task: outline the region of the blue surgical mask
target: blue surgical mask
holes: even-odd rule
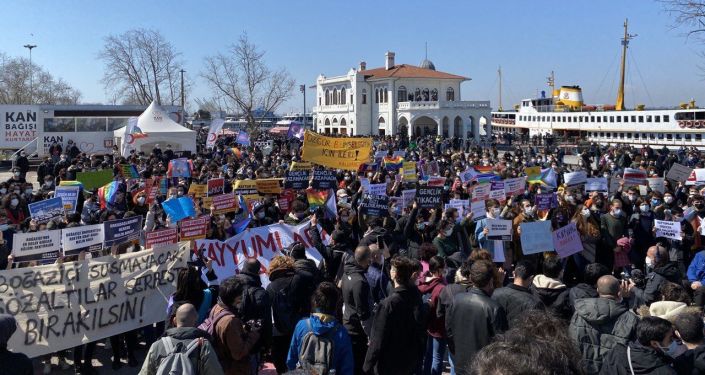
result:
[[[658,199],[652,199],[651,201],[651,205],[653,206],[657,206],[661,204],[660,200]]]

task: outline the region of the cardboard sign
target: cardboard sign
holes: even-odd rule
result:
[[[207,182],[207,196],[212,196],[219,195],[224,193],[225,180],[222,178],[218,178],[216,179],[209,179]]]
[[[682,241],[681,225],[680,222],[675,222],[659,220],[655,220],[656,237],[663,237],[679,241]]]
[[[505,188],[505,192],[507,196],[518,195],[522,195],[525,191],[526,181],[526,177],[518,177],[516,178],[504,179]]]
[[[487,219],[487,226],[488,230],[487,239],[492,240],[512,241],[512,220],[492,219]]]
[[[404,162],[402,167],[403,181],[406,182],[412,182],[417,181],[417,179],[416,162]]]
[[[419,208],[437,208],[441,207],[443,188],[441,187],[418,187],[416,194],[416,201]]]
[[[570,173],[564,173],[564,182],[567,187],[571,187],[581,185],[587,183],[587,173],[584,171],[577,171]]]
[[[630,168],[625,168],[623,178],[625,187],[629,186],[633,186],[644,185],[646,182],[647,175],[645,170],[636,169]]]
[[[81,182],[86,190],[93,190],[101,187],[113,181],[113,173],[112,169],[107,169],[105,170],[89,172],[76,172],[76,180]]]
[[[386,196],[387,194],[387,184],[385,183],[381,183],[379,184],[370,184],[369,186],[369,190],[366,190],[367,193],[371,195]]]
[[[535,204],[538,210],[543,210],[541,211],[549,210],[553,208],[557,207],[557,201],[556,197],[554,193],[544,193],[542,194],[537,194],[535,197]]]
[[[599,178],[588,178],[585,187],[585,191],[588,192],[594,191],[608,193],[608,179],[603,177]]]
[[[346,137],[327,137],[310,131],[306,131],[303,144],[302,159],[308,161],[334,169],[352,170],[353,171],[357,170],[361,164],[369,161],[372,148],[372,138]]]
[[[233,191],[236,195],[240,195],[247,199],[259,199],[259,194],[257,188],[257,184],[255,180],[248,179],[244,180],[235,180],[233,184]]]
[[[282,190],[281,183],[282,179],[274,178],[269,179],[256,179],[256,185],[257,191],[262,194],[280,194]]]
[[[489,199],[489,197],[491,190],[491,184],[487,183],[483,184],[479,184],[474,186],[472,192],[472,200],[475,201],[484,200],[482,201]]]
[[[208,186],[205,184],[191,184],[188,191],[188,195],[192,195],[196,198],[200,198],[204,197],[208,195]]]
[[[175,244],[178,242],[178,230],[175,228],[169,228],[160,230],[148,232],[145,233],[145,248],[149,249],[153,249]]]
[[[486,205],[484,200],[479,200],[481,201],[472,201],[470,204],[470,210],[473,214],[472,220],[475,222],[480,220],[486,218]]]
[[[311,184],[313,188],[318,190],[337,189],[338,183],[335,171],[329,170],[322,170],[318,169],[313,171],[313,178]]]
[[[179,222],[180,232],[179,237],[180,241],[187,241],[206,238],[207,232],[212,218],[208,215],[192,219],[185,219]]]
[[[109,247],[127,242],[138,242],[142,231],[143,216],[135,216],[127,218],[104,222],[104,246]]]
[[[34,221],[38,224],[46,223],[55,219],[59,219],[63,218],[66,212],[64,206],[63,200],[59,196],[54,198],[48,199],[29,204],[29,209],[30,215]]]
[[[211,204],[213,208],[212,214],[218,214],[237,211],[239,207],[238,201],[234,193],[230,193],[228,194],[224,194],[212,197],[212,202]]]
[[[11,313],[17,321],[17,330],[8,343],[8,350],[22,353],[32,358],[58,351],[72,348],[163,321],[169,298],[175,291],[178,271],[185,268],[189,251],[187,246],[155,251],[151,250],[122,254],[118,257],[107,256],[79,261],[0,271],[0,279],[6,280],[0,289],[0,310]],[[36,282],[9,283],[17,279],[36,280]],[[10,362],[3,366],[13,366]]]
[[[389,215],[389,198],[385,195],[386,196],[379,195],[365,194],[362,199],[360,206],[360,213],[370,216],[374,216],[385,217]]]
[[[64,256],[76,255],[83,251],[90,252],[96,252],[102,250],[104,239],[104,224],[94,224],[96,225],[81,226],[63,229],[61,232],[62,245]]]
[[[286,176],[284,181],[284,187],[288,189],[300,190],[305,189],[309,187],[309,170],[297,170],[295,171],[290,171],[286,172]]]
[[[654,191],[657,191],[663,194],[664,193],[666,189],[665,182],[664,178],[660,177],[656,177],[652,178],[648,178],[646,179],[649,187]]]
[[[402,194],[401,198],[402,198],[401,202],[403,207],[408,207],[412,205],[416,195],[416,189],[409,189],[407,190],[402,190]]]
[[[553,232],[553,245],[560,258],[564,258],[582,251],[583,249],[582,242],[580,238],[580,234],[574,222],[571,223]]]
[[[667,173],[666,178],[672,180],[679,182],[685,182],[690,176],[693,170],[693,169],[675,162]]]
[[[465,170],[466,171],[461,172],[459,176],[463,184],[466,184],[472,180],[478,173],[474,169],[470,167]]]
[[[59,255],[61,251],[61,230],[51,230],[47,231],[22,233],[13,233],[12,253],[15,262],[21,262],[35,260],[49,260],[56,259]]]
[[[525,222],[520,224],[520,240],[523,254],[527,255],[550,251],[553,251],[554,248],[551,231],[551,221],[536,221],[534,222]]]
[[[78,198],[80,191],[80,187],[76,186],[56,186],[55,191],[54,198],[60,198],[63,204],[64,209],[67,214],[76,212]]]

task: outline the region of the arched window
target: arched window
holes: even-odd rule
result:
[[[325,105],[330,105],[330,93],[328,89],[326,89],[325,94]]]
[[[347,125],[345,118],[342,118],[340,122],[340,126],[342,127]]]
[[[437,89],[433,88],[431,92],[431,101],[438,101],[438,93]]]
[[[452,87],[448,87],[446,91],[446,101],[453,101],[455,100],[454,95],[454,90]]]
[[[346,92],[345,88],[342,88],[340,93],[341,101],[340,99],[340,104],[346,104]]]
[[[388,102],[388,91],[385,87],[383,90],[383,102],[386,103]]]
[[[397,102],[403,102],[407,101],[407,90],[405,86],[401,86],[398,88],[397,95]]]
[[[334,89],[333,92],[333,98],[332,102],[334,105],[338,104],[338,98],[339,98],[338,94],[338,90],[336,89]]]
[[[419,88],[416,88],[415,90],[414,97],[413,101],[421,101],[421,92]]]
[[[367,104],[367,93],[366,89],[363,89],[362,92],[362,104]]]
[[[380,100],[380,94],[379,89],[375,89],[375,103],[379,103],[380,102],[379,98]]]
[[[330,126],[330,120],[327,118],[326,117],[324,124],[326,126]]]
[[[429,101],[430,98],[429,91],[426,87],[422,92],[422,95],[423,101]]]

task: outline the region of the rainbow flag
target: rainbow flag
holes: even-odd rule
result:
[[[83,188],[83,184],[79,181],[70,180],[66,180],[64,181],[60,181],[59,186],[78,186],[82,188]]]
[[[242,157],[242,152],[238,149],[240,148],[232,147],[231,150],[235,157],[239,159],[243,158]]]
[[[524,170],[527,176],[527,182],[531,184],[532,183],[540,183],[541,181],[541,170],[540,166],[535,166],[533,167],[526,167]]]
[[[98,189],[98,196],[101,208],[105,209],[108,203],[114,203],[115,197],[117,193],[120,184],[116,181],[112,182],[107,184]]]
[[[329,191],[327,190],[319,190],[308,188],[306,191],[307,198],[309,205],[309,211],[313,211],[319,207],[323,206],[326,202],[328,197]]]
[[[473,166],[473,167],[477,172],[484,173],[491,173],[493,169],[493,166],[489,165],[491,166]]]
[[[395,155],[397,156],[386,156],[384,157],[382,162],[386,170],[399,170],[403,165],[403,161],[404,163],[405,159],[399,155]]]
[[[121,172],[123,177],[127,179],[132,179],[139,178],[139,174],[136,168],[136,166],[129,164],[122,164],[120,165],[121,169]]]

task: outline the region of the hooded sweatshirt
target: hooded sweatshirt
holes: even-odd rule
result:
[[[638,375],[642,374],[657,375],[668,375],[677,373],[670,365],[672,360],[663,353],[651,347],[644,346],[636,342],[632,342],[627,345],[621,344],[616,346],[605,356],[603,365],[599,374],[603,375]],[[626,352],[629,347],[629,354]]]
[[[569,288],[558,279],[551,278],[541,274],[536,276],[535,276],[530,289],[533,294],[538,297],[547,309],[555,315],[566,320],[570,318],[571,308],[569,298]]]
[[[333,340],[333,356],[332,369],[336,369],[336,374],[347,375],[353,375],[354,367],[351,338],[345,328],[331,315],[318,313],[313,313],[310,318],[302,319],[297,325],[294,332],[288,354],[287,363],[288,370],[293,370],[297,368],[299,355],[304,338],[309,332],[313,332],[316,336],[320,336],[324,335]]]
[[[443,338],[446,336],[445,331],[445,317],[443,316],[439,317],[436,313],[440,294],[445,286],[445,280],[441,277],[426,276],[423,282],[419,284],[418,288],[424,299],[428,296],[428,301],[424,300],[423,302],[429,304],[429,310],[431,313],[428,320],[427,333],[431,336],[437,338]]]

